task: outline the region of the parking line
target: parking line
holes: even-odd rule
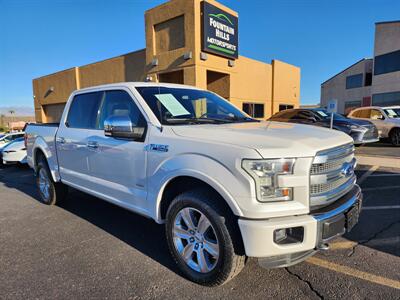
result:
[[[384,190],[399,189],[400,187],[400,185],[395,185],[397,186],[392,186],[378,187],[362,188],[363,192],[373,191],[378,190]]]
[[[394,176],[400,176],[400,173],[390,173],[388,174],[371,174],[370,177],[379,177]]]
[[[352,268],[334,263],[316,257],[312,257],[308,259],[307,258],[306,262],[324,268],[337,272],[354,277],[377,284],[400,290],[400,281],[395,280],[365,272]]]
[[[363,174],[358,180],[357,178],[357,183],[360,184],[365,180],[374,172],[380,167],[376,165],[372,166],[368,169],[368,171]]]
[[[400,209],[400,205],[395,205],[391,206],[364,206],[363,205],[362,210],[376,210],[393,209]]]

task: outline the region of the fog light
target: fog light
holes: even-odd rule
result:
[[[303,242],[304,236],[304,227],[291,227],[293,228],[288,228],[276,229],[274,232],[274,242],[279,245],[285,245],[290,244],[299,243]]]

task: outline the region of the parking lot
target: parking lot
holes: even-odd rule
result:
[[[284,299],[400,299],[400,169],[359,166],[357,171],[365,196],[364,206],[359,223],[351,233],[332,242],[330,251],[319,254],[298,265],[289,268],[268,270],[260,268],[255,259],[250,259],[244,271],[226,285],[216,288],[207,288],[191,283],[180,276],[169,255],[164,237],[164,228],[147,219],[77,191],[71,191],[65,203],[51,207],[38,203],[32,170],[22,167],[0,168],[0,299],[14,299],[37,298],[45,299],[64,298],[72,299],[81,298],[122,298],[137,299],[174,298],[263,299],[267,298]]]

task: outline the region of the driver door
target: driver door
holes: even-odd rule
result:
[[[98,123],[98,130],[88,139],[89,151],[88,155],[89,169],[89,173],[91,177],[90,189],[99,193],[105,198],[114,202],[121,203],[135,207],[139,210],[140,207],[145,207],[146,191],[146,153],[144,149],[144,140],[131,140],[111,137],[104,134],[104,121],[111,116],[128,116],[134,125],[139,125],[143,127],[147,127],[147,123],[142,113],[129,93],[125,90],[109,90],[105,92],[105,97],[100,112]]]

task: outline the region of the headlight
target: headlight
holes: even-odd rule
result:
[[[262,202],[281,201],[287,201],[292,200],[293,194],[293,189],[288,187],[282,188],[278,186],[278,179],[280,175],[288,174],[292,174],[295,161],[295,159],[285,159],[263,160],[245,160],[242,161],[242,168],[255,180],[256,186],[257,199]]]

